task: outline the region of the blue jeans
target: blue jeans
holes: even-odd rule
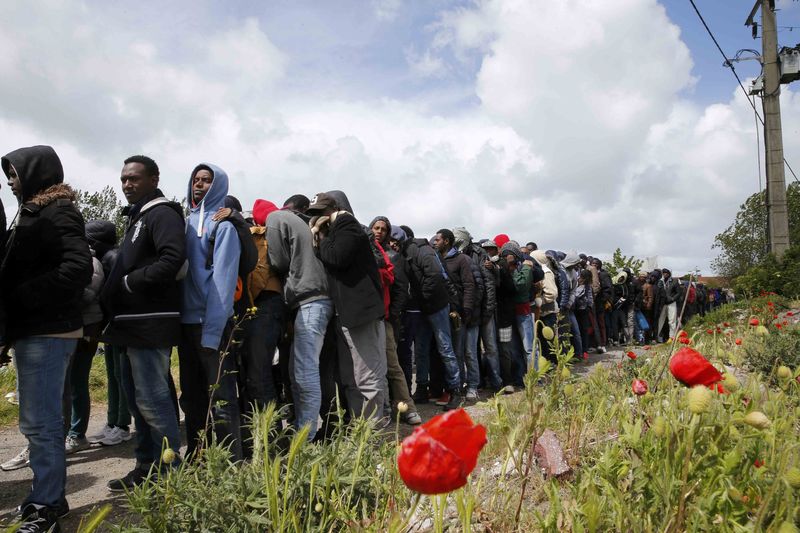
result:
[[[457,359],[453,347],[450,325],[449,306],[445,306],[441,310],[425,316],[426,320],[422,321],[419,326],[415,343],[415,347],[417,358],[417,385],[428,385],[429,381],[430,368],[431,340],[435,339],[441,359],[444,365],[446,386],[451,391],[460,390],[461,380]]]
[[[524,315],[516,315],[517,324],[522,342],[523,348],[525,353],[526,367],[528,361],[531,361],[531,357],[533,346],[533,339],[534,333],[533,322],[531,314],[526,314]]]
[[[134,419],[136,431],[137,443],[135,454],[138,469],[148,470],[152,464],[160,461],[163,441],[166,437],[169,447],[178,453],[181,443],[176,414],[169,386],[169,377],[171,348],[142,348],[126,347],[121,362],[121,372],[122,384],[130,412]]]
[[[486,323],[482,323],[479,328],[480,338],[481,336],[484,351],[483,354],[484,370],[487,380],[487,385],[495,390],[499,390],[502,386],[502,382],[500,374],[500,367],[497,337],[494,317],[492,316]]]
[[[23,505],[30,503],[54,507],[65,498],[66,466],[62,409],[62,398],[68,363],[78,340],[47,337],[26,337],[15,342],[15,351],[19,396],[19,429],[29,442],[30,464],[33,474],[32,488]]]
[[[477,390],[480,383],[480,371],[478,359],[478,341],[480,330],[479,325],[468,327],[462,327],[461,336],[465,339],[464,346],[463,357],[466,368],[467,380],[467,388]],[[458,368],[463,371],[463,365]]]
[[[315,436],[322,399],[321,391],[319,365],[320,354],[328,325],[334,313],[333,304],[330,299],[321,299],[303,304],[299,307],[294,323],[294,336],[290,358],[290,374],[292,378],[292,393],[294,402],[295,422],[296,429],[308,424],[310,430],[308,436],[310,441]]]
[[[571,342],[574,349],[574,357],[577,359],[582,359],[584,351],[581,334],[581,331],[574,311],[570,310],[567,315],[570,326],[571,336]]]

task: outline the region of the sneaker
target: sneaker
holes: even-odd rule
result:
[[[59,503],[55,509],[58,518],[64,518],[68,516],[70,512],[70,509],[67,501],[64,497]],[[19,505],[15,510],[15,514],[18,516],[23,516],[24,505]]]
[[[468,389],[466,393],[466,400],[469,401],[476,401],[479,399],[477,391],[474,389]]]
[[[407,424],[412,426],[422,424],[422,420],[420,416],[417,412],[408,411],[402,415],[402,421]]]
[[[598,353],[602,353],[601,354],[608,352],[607,351],[606,347],[602,346],[598,348]]]
[[[582,357],[584,361],[588,361],[589,357],[589,356],[588,352],[584,352]]]
[[[435,404],[439,406],[445,406],[449,403],[451,398],[451,394],[449,393],[445,392],[436,400]]]
[[[503,388],[503,393],[507,395],[513,394],[515,391],[515,389],[513,385],[508,385]]]
[[[133,490],[136,487],[144,482],[148,478],[148,473],[138,468],[135,468],[122,478],[109,481],[107,485],[108,490],[112,492],[124,492]]]
[[[88,437],[88,441],[92,444],[97,444],[107,437],[112,434],[116,427],[108,425],[104,425],[102,430],[96,434]]]
[[[446,405],[443,406],[443,410],[447,411],[460,408],[463,405],[464,401],[463,397],[459,391],[454,391],[448,396],[450,396],[449,400]]]
[[[30,465],[29,453],[29,449],[30,448],[26,447],[13,458],[1,464],[0,463],[0,468],[4,471],[11,471],[26,467]]]
[[[416,404],[427,404],[429,401],[429,390],[427,385],[417,385],[416,390],[412,398]]]
[[[120,428],[114,427],[109,432],[107,436],[97,442],[104,446],[112,446],[120,444],[124,441],[120,432]]]
[[[133,433],[128,429],[121,427],[118,426],[114,428],[124,443],[132,439],[133,435]]]
[[[31,503],[25,506],[22,511],[22,522],[20,526],[16,531],[19,533],[60,533],[61,529],[58,520],[57,511],[52,508]]]
[[[90,444],[86,437],[79,437],[75,435],[68,435],[65,440],[65,449],[66,455],[68,455],[81,451],[88,449],[90,446]]]

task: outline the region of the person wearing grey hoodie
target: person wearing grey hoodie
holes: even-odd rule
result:
[[[569,295],[564,306],[562,307],[562,311],[566,316],[570,329],[571,337],[570,341],[574,349],[574,356],[579,360],[583,359],[584,348],[578,322],[575,311],[576,292],[579,284],[580,262],[580,258],[576,252],[569,252],[560,263],[565,272],[568,285]]]
[[[293,315],[293,336],[289,359],[289,371],[294,409],[294,424],[297,429],[309,425],[309,440],[313,439],[317,430],[317,422],[322,404],[322,392],[320,378],[320,357],[328,325],[334,314],[333,302],[329,296],[327,277],[322,263],[315,253],[312,234],[308,225],[290,206],[271,213],[266,222],[266,238],[269,243],[268,254],[270,266],[282,278],[284,300]]]

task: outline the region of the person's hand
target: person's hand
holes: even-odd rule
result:
[[[311,231],[313,238],[314,246],[318,246],[322,238],[327,235],[330,219],[328,216],[320,216],[315,219],[312,219]]]
[[[485,268],[488,270],[492,270],[494,267],[494,265],[491,260],[487,258],[483,263],[484,268]]]
[[[212,221],[218,222],[226,219],[232,215],[232,209],[230,208],[221,207],[212,217]]]

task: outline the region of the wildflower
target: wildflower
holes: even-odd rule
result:
[[[685,345],[689,345],[691,343],[691,339],[690,339],[687,337],[680,337],[679,340],[679,342]]]
[[[726,328],[730,327],[730,323],[729,322],[725,322],[724,321],[723,326]]]
[[[773,319],[778,319],[779,317],[777,314],[775,315],[773,315]]]
[[[716,333],[719,334],[722,332],[722,329],[718,327],[716,329]]]
[[[768,301],[767,304],[770,307],[774,307],[774,303],[772,301]]]
[[[684,330],[681,330],[679,333],[679,338],[683,338],[688,337],[688,333]]]
[[[405,484],[412,490],[425,494],[439,494],[451,492],[465,485],[469,475],[475,468],[480,451],[487,441],[485,427],[474,423],[464,409],[457,409],[437,416],[415,429],[411,435],[403,440],[398,456],[398,467],[399,473]]]
[[[742,344],[742,340],[741,338],[737,338],[736,340],[735,338],[735,343],[736,345],[740,345]]]
[[[788,324],[788,321],[785,320],[782,322],[783,326],[788,326],[789,322]]]
[[[772,424],[765,414],[759,411],[752,411],[745,416],[743,420],[747,424],[757,429],[761,429],[762,430],[767,428]]]
[[[720,373],[708,360],[695,350],[689,347],[678,350],[672,357],[669,364],[671,372],[676,379],[685,385],[691,387],[698,385],[710,386],[715,383],[722,381],[723,377]]]
[[[788,311],[787,313],[786,311],[786,316],[789,317],[793,316],[793,312],[792,311]]]
[[[544,326],[542,329],[542,336],[548,341],[553,339],[554,337],[554,332],[552,328],[548,326]]]
[[[632,391],[638,396],[645,395],[648,391],[648,386],[646,381],[641,379],[634,379],[632,382]]]
[[[756,459],[754,462],[754,466],[757,468],[763,467],[765,463],[761,460],[760,459]]]
[[[645,345],[644,347],[643,345],[643,350],[648,351],[646,350],[650,350],[650,345]]]
[[[706,332],[707,334],[712,335],[714,332],[714,330],[712,329],[707,329]]]
[[[630,360],[635,360],[637,359],[637,355],[632,351],[628,351],[626,354],[628,358],[632,359]]]
[[[760,324],[759,319],[754,317],[750,319],[749,324],[751,326],[757,326]]]
[[[408,411],[409,407],[407,403],[402,401],[397,403],[397,411],[402,414],[402,413],[406,413]]]
[[[161,457],[161,461],[165,464],[170,464],[174,462],[176,458],[176,453],[170,448],[168,447],[163,450]]]
[[[583,360],[585,360],[585,361],[589,359],[589,357],[588,352],[584,352],[582,358],[583,356]]]
[[[782,325],[779,323],[777,324],[775,324],[776,329],[778,329],[778,330],[782,329]]]
[[[687,398],[688,407],[691,412],[695,414],[701,414],[707,411],[711,405],[712,395],[710,391],[706,387],[698,385],[693,387],[688,393]]]

